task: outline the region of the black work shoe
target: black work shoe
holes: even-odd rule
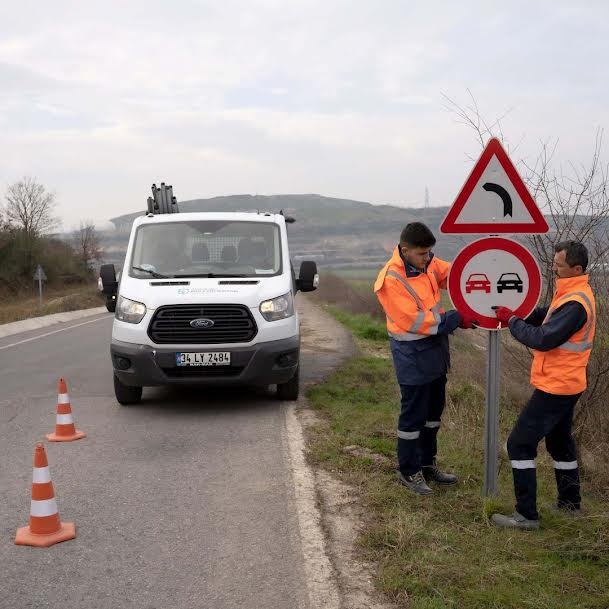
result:
[[[400,471],[399,478],[399,482],[414,492],[421,495],[428,495],[433,493],[433,490],[427,485],[424,477],[422,471],[420,471],[408,476],[403,475]]]
[[[494,525],[505,528],[511,528],[525,530],[534,530],[539,528],[539,520],[531,520],[526,518],[516,511],[510,516],[496,513],[491,516],[491,521]]]
[[[449,486],[457,484],[458,478],[456,475],[449,473],[442,472],[437,466],[433,465],[429,466],[423,466],[422,470],[424,477],[427,482],[435,482],[440,485]]]
[[[558,512],[566,514],[572,517],[577,518],[583,516],[583,513],[580,507],[578,507],[568,504],[556,504],[552,506],[552,510]]]

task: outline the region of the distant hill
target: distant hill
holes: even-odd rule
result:
[[[321,230],[327,229],[332,233],[341,232],[340,227],[351,226],[358,221],[371,227],[380,226],[384,228],[388,226],[387,222],[395,222],[395,213],[410,216],[412,210],[384,205],[376,206],[366,202],[328,197],[314,194],[302,195],[274,195],[270,196],[254,195],[236,195],[184,201],[179,202],[180,211],[186,212],[205,211],[213,212],[220,211],[268,211],[277,213],[282,209],[286,215],[295,215],[297,220],[310,226],[319,226]],[[124,215],[110,220],[118,229],[130,224],[145,210],[141,212]]]
[[[318,264],[327,268],[378,267],[382,265],[397,242],[402,227],[409,222],[418,221],[426,223],[436,234],[438,241],[435,250],[440,257],[452,259],[456,253],[468,240],[458,236],[445,236],[439,234],[438,228],[447,211],[448,207],[404,208],[387,205],[375,205],[361,201],[328,197],[316,194],[258,196],[257,195],[236,195],[184,201],[179,201],[180,212],[209,211],[280,211],[295,218],[296,223],[289,225],[291,251],[295,259],[310,258],[317,260]],[[104,233],[106,251],[118,259],[126,246],[128,236],[133,220],[145,212],[143,204],[142,211],[112,218],[117,231]]]

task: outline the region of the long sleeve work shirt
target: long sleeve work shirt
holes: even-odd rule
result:
[[[513,337],[527,347],[541,351],[548,351],[558,347],[567,341],[572,335],[583,327],[587,320],[587,314],[585,309],[579,302],[569,301],[554,310],[546,323],[542,323],[547,314],[548,307],[538,307],[525,320],[513,316],[509,322],[509,329]]]

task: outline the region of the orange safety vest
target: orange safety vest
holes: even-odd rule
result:
[[[590,355],[595,332],[596,319],[595,300],[588,281],[588,274],[576,277],[558,279],[556,290],[543,323],[549,319],[553,311],[562,305],[570,301],[579,302],[587,312],[587,321],[583,327],[572,335],[565,343],[548,351],[533,350],[533,358],[530,381],[533,386],[545,392],[556,395],[573,395],[583,391],[587,388],[586,368]]]
[[[407,277],[405,269],[405,265],[396,246],[391,258],[379,274],[374,285],[374,290],[386,314],[388,335],[399,341],[408,341],[419,340],[437,334],[441,319],[440,315],[445,312],[440,303],[441,296],[440,289],[446,289],[447,280],[450,264],[433,256],[425,271],[413,277]]]

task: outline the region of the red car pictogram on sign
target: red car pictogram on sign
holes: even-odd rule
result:
[[[474,291],[483,291],[486,293],[491,293],[491,283],[488,278],[486,274],[478,274],[474,273],[469,276],[465,284],[465,289],[468,294]]]

